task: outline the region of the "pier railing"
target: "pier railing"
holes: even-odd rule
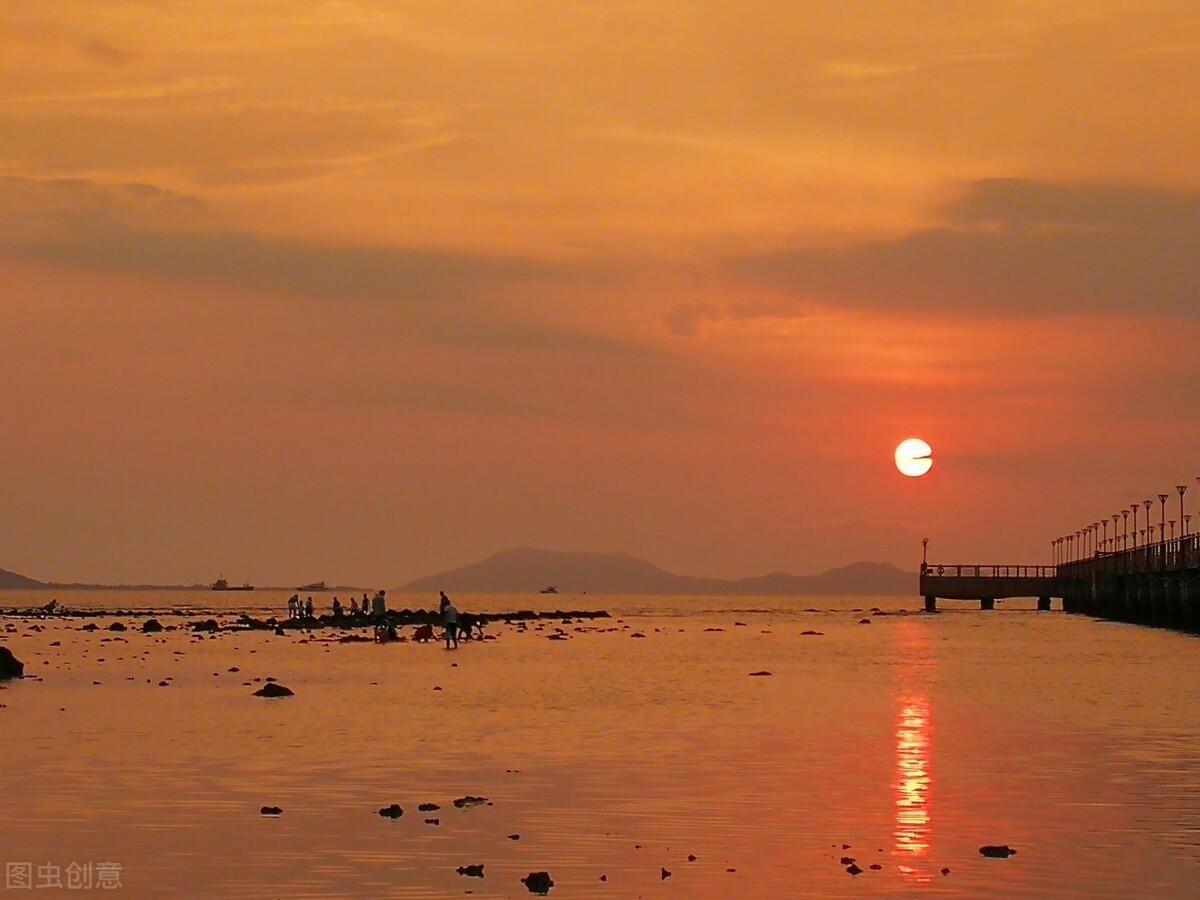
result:
[[[996,564],[922,564],[921,575],[929,577],[962,578],[1054,578],[1057,574],[1057,567],[1052,565]]]
[[[1067,577],[1086,577],[1097,574],[1111,575],[1120,574],[1167,572],[1200,568],[1200,533],[1114,552],[1099,552],[1090,557],[1063,563],[1058,567],[1061,574]]]

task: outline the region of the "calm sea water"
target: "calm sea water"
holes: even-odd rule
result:
[[[1176,897],[1200,894],[1200,698],[1192,688],[1200,644],[1190,636],[1019,608],[984,613],[964,605],[937,616],[870,615],[853,609],[917,607],[919,599],[519,597],[456,597],[465,609],[608,608],[618,619],[527,630],[495,626],[498,639],[447,652],[440,645],[336,643],[332,631],[300,635],[82,632],[82,620],[50,620],[40,632],[20,619],[0,619],[0,638],[35,674],[0,691],[0,862],[39,866],[118,862],[125,897],[530,897],[518,878],[544,868],[557,882],[550,897],[760,898],[883,895]],[[133,594],[58,594],[71,607],[213,609],[220,603],[279,609],[287,595]],[[261,701],[244,682],[271,675],[297,692],[289,700]],[[0,593],[0,607],[47,602],[50,594]],[[1008,843],[1019,851],[1008,860],[983,859],[978,846]],[[450,802],[466,794],[487,796],[494,805],[458,810]],[[381,819],[376,810],[394,802],[406,809],[399,821]],[[462,878],[455,867],[484,863],[484,879]],[[393,598],[394,605],[432,605],[432,598]],[[847,875],[842,856],[854,857],[864,874]],[[284,807],[279,819],[259,816],[263,804]],[[416,811],[423,801],[442,805],[435,814]],[[571,638],[546,640],[556,627]]]

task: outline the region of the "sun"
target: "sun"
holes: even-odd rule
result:
[[[919,438],[910,438],[900,442],[895,451],[895,462],[899,471],[906,476],[913,477],[920,477],[929,472],[932,466],[932,448],[927,442]]]

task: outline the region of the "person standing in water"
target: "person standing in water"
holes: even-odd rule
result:
[[[308,596],[304,611],[305,613],[305,618],[311,621],[314,617],[314,604],[311,596]]]
[[[444,591],[440,591],[440,611],[445,632],[444,636],[447,649],[458,648],[457,632],[458,628],[458,612]]]

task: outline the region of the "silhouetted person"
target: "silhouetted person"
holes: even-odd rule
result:
[[[350,606],[349,611],[351,617],[357,617],[359,614],[359,607],[356,599],[352,597],[350,602]]]
[[[445,641],[447,649],[458,647],[458,612],[443,590],[440,594],[440,609],[442,621],[445,631]]]
[[[298,618],[298,595],[294,595],[288,598],[288,619],[294,619]]]
[[[372,615],[378,618],[383,618],[386,614],[386,602],[385,591],[381,589],[376,594],[372,601]]]
[[[307,619],[312,620],[314,617],[314,604],[311,596],[308,596],[305,608],[305,615]]]
[[[334,618],[338,619],[342,618],[343,613],[343,609],[339,598],[335,597],[332,606],[332,614]]]

